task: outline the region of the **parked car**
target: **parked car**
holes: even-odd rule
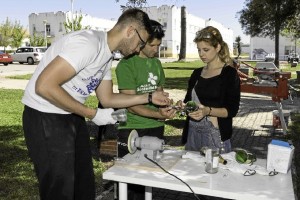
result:
[[[268,62],[273,61],[274,63],[275,57],[275,53],[268,53],[265,57],[265,61]]]
[[[268,54],[265,50],[260,48],[261,49],[254,49],[252,52],[253,56],[252,57],[253,60],[264,60],[267,54]]]
[[[12,58],[10,54],[5,53],[1,51],[0,52],[0,63],[4,64],[6,66],[11,63],[12,63]]]
[[[298,62],[299,62],[299,54],[297,53],[290,53],[288,56],[288,62],[295,62],[293,61]]]
[[[276,67],[276,65],[272,62],[257,62],[256,65],[253,70],[253,76],[257,76],[262,79],[266,80],[270,78],[270,76],[274,74],[276,72],[280,72],[280,69]]]
[[[47,49],[46,47],[20,47],[12,54],[13,62],[19,62],[20,64],[27,63],[30,65],[32,65],[35,63],[39,63],[42,58],[44,54]]]
[[[123,58],[123,55],[118,51],[114,51],[113,54],[113,60],[119,60]]]

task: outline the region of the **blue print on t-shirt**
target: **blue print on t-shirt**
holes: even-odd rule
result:
[[[91,79],[91,80],[89,84],[89,85],[86,86],[89,94],[91,93],[96,89],[100,82],[100,79],[96,78],[95,79]]]

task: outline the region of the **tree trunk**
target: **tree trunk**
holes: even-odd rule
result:
[[[297,38],[295,36],[295,53],[297,53]]]
[[[179,62],[181,60],[185,60],[186,56],[186,8],[187,7],[183,6],[181,8],[181,42],[180,49],[179,60],[178,58]]]
[[[277,20],[275,20],[275,58],[274,63],[279,69],[279,42],[280,28],[281,20],[279,16],[276,14],[279,13],[280,9],[280,6],[278,2],[275,6],[276,6],[276,11],[275,18],[276,16]]]
[[[279,67],[279,28],[275,28],[275,58],[274,62],[277,67]]]

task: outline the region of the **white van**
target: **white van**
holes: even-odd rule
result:
[[[267,62],[271,62],[275,60],[275,53],[268,53],[265,58],[266,63]]]
[[[13,59],[13,62],[19,62],[20,64],[27,63],[30,65],[40,62],[44,54],[47,49],[46,47],[20,47],[12,54],[11,55]]]

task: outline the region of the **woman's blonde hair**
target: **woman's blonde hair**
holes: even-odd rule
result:
[[[218,44],[220,44],[221,48],[218,54],[221,61],[229,65],[232,65],[232,61],[227,43],[223,41],[222,35],[221,34],[218,29],[212,26],[208,26],[196,32],[196,35],[193,41],[196,43],[203,41],[207,42],[209,44],[215,48],[217,48]]]

